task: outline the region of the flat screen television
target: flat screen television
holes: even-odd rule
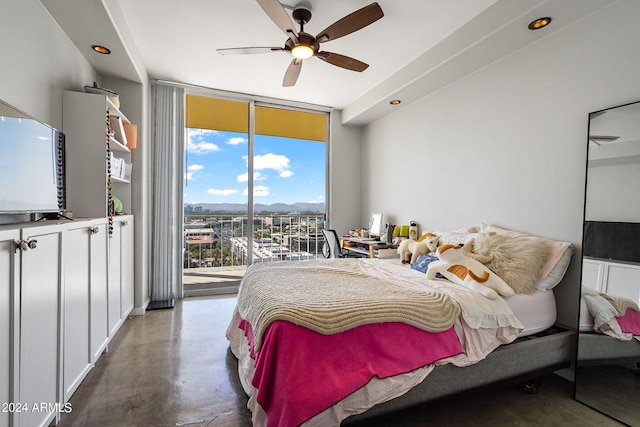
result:
[[[64,147],[65,139],[63,133],[48,125],[33,118],[5,103],[0,100],[0,214],[51,213],[56,213],[66,209]]]

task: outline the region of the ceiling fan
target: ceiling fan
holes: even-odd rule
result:
[[[599,147],[605,144],[611,143],[619,139],[619,136],[609,135],[595,135],[589,134],[589,141],[595,145]],[[590,121],[605,114],[608,110],[602,110],[590,113],[589,114]]]
[[[370,65],[358,60],[336,53],[320,50],[320,44],[334,40],[366,27],[384,16],[382,9],[376,2],[357,10],[335,22],[315,36],[304,32],[304,25],[309,22],[312,16],[310,9],[301,5],[293,10],[292,17],[300,25],[300,31],[296,31],[294,24],[279,0],[257,0],[261,8],[288,37],[284,47],[249,47],[217,49],[218,53],[225,55],[232,54],[247,54],[266,53],[284,51],[290,52],[294,57],[284,75],[283,86],[290,87],[295,85],[301,70],[303,59],[314,56],[330,64],[353,71],[362,72]]]
[[[602,144],[611,143],[615,141],[620,138],[619,136],[601,135],[589,135],[589,141],[596,145],[597,146],[601,146]]]

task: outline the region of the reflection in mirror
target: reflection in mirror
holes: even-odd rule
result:
[[[575,389],[575,398],[599,411],[630,425],[640,425],[640,320],[638,305],[640,301],[640,194],[638,187],[640,180],[640,102],[590,113],[589,140],[583,248],[582,287],[580,310],[580,324]]]

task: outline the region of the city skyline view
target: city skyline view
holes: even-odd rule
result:
[[[254,203],[268,204],[281,203],[325,203],[325,178],[326,146],[324,142],[260,135],[256,135],[254,151]],[[215,203],[247,203],[248,193],[248,135],[241,133],[187,128],[184,204]]]

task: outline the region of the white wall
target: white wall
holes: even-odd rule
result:
[[[640,2],[623,0],[575,24],[555,33],[435,93],[369,125],[363,136],[363,215],[370,211],[383,211],[393,222],[401,224],[417,219],[424,231],[473,226],[484,222],[573,243],[580,248],[583,216],[588,112],[640,99],[638,80],[640,73],[640,27],[636,24],[640,11]],[[575,256],[571,268],[557,294],[559,300],[567,302],[560,309],[559,322],[569,325],[576,325],[580,267]]]
[[[328,210],[329,228],[335,228],[340,235],[352,229],[361,227],[361,196],[361,128],[341,126],[341,111],[335,111],[331,113],[329,159],[329,193]]]
[[[36,118],[60,129],[62,125],[62,93],[66,90],[82,91],[84,85],[90,85],[94,81],[100,82],[99,77],[94,70],[52,18],[38,0],[3,0],[0,9],[0,56],[2,64],[0,68],[0,99]]]
[[[638,186],[640,182],[640,163],[593,167],[588,168],[588,183],[586,197],[585,219],[593,221],[607,221],[640,222],[640,199],[638,191]]]
[[[3,0],[0,9],[0,99],[33,117],[58,129],[62,129],[62,93],[66,90],[82,90],[83,86],[99,80],[97,74],[51,17],[38,0]],[[0,224],[29,221],[28,215],[0,215]]]

